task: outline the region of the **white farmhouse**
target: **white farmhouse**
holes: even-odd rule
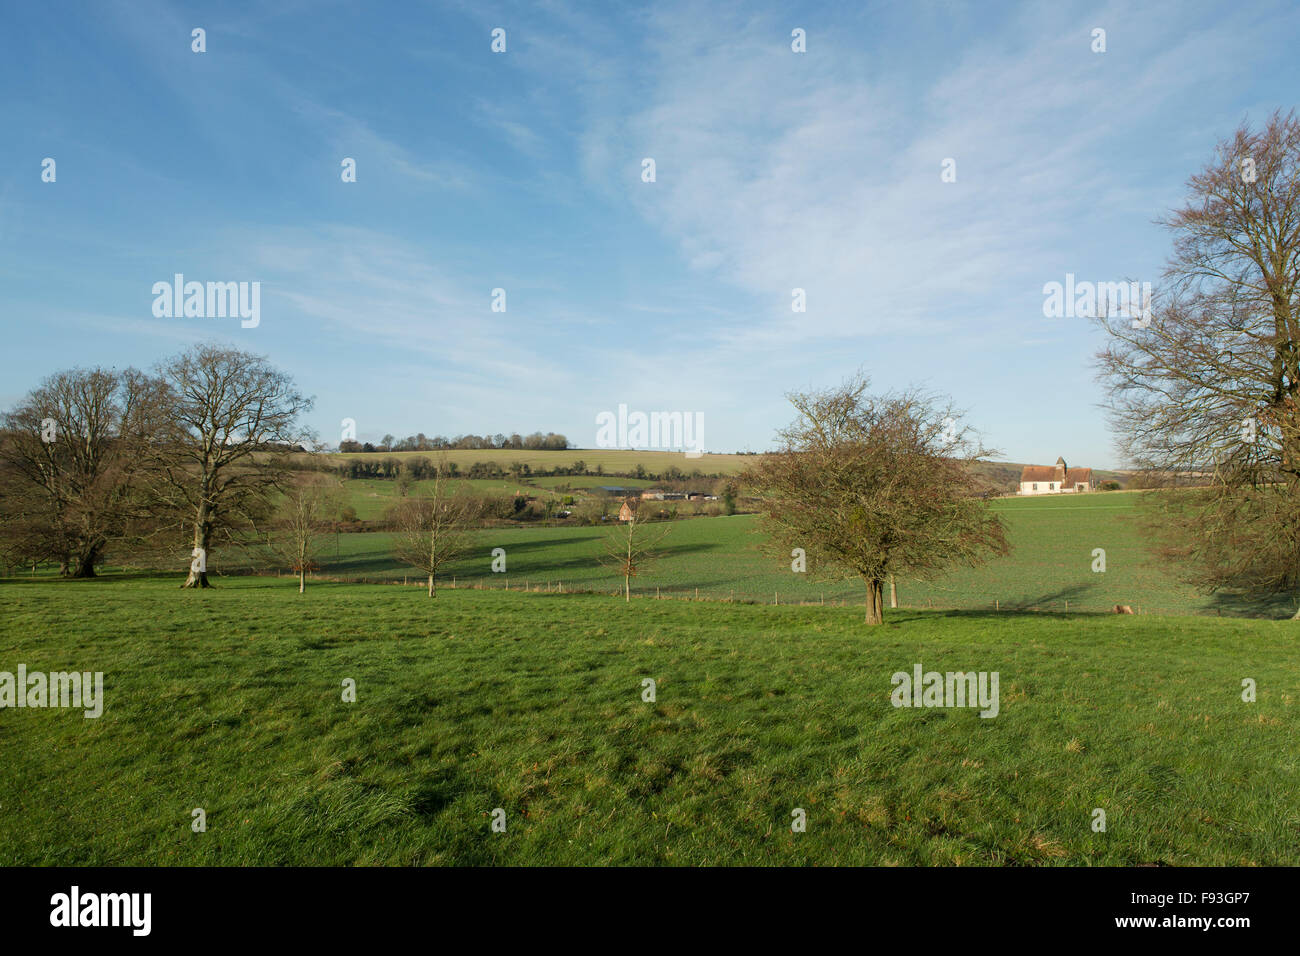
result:
[[[1092,469],[1079,467],[1069,468],[1063,458],[1059,458],[1054,466],[1025,466],[1022,472],[1019,495],[1032,495],[1089,492],[1094,489]]]

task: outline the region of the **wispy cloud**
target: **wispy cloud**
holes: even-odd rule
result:
[[[653,78],[635,111],[599,111],[584,138],[584,165],[594,188],[616,192],[674,241],[695,270],[732,284],[764,304],[745,332],[773,343],[897,333],[945,334],[979,308],[996,327],[1025,321],[1019,309],[1078,255],[1080,230],[1095,227],[1097,210],[1116,211],[1138,229],[1152,219],[1152,198],[1115,176],[1115,158],[1142,140],[1145,126],[1189,80],[1173,66],[1244,47],[1248,40],[1201,31],[1174,39],[1156,28],[1168,10],[1138,18],[1118,7],[1087,17],[1029,11],[995,34],[974,38],[960,60],[933,64],[934,75],[916,97],[900,97],[895,78],[873,77],[844,30],[826,30],[814,36],[811,54],[791,53],[787,19],[741,9],[721,19],[709,7],[675,7],[650,19],[643,72]],[[1097,20],[1114,24],[1116,50],[1099,56],[1089,50],[1090,26]],[[658,182],[644,185],[636,177],[641,155],[656,158]],[[808,314],[790,312],[793,287],[807,289]],[[941,162],[956,160],[957,182],[941,182]],[[1124,96],[1133,87],[1144,91],[1140,103]]]

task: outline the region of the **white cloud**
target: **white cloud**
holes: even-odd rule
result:
[[[791,54],[784,23],[747,11],[709,20],[677,7],[661,10],[648,26],[642,71],[653,78],[630,114],[599,110],[583,139],[584,167],[595,188],[618,194],[679,245],[684,261],[758,301],[758,313],[745,319],[746,336],[771,343],[908,333],[935,334],[988,321],[996,328],[1023,322],[1042,285],[1106,241],[1086,232],[1099,209],[1143,229],[1158,212],[1147,193],[1116,175],[1116,160],[1144,134],[1144,122],[1188,82],[1172,65],[1205,55],[1214,35],[1196,32],[1172,43],[1154,28],[1160,16],[1098,15],[1128,29],[1111,41],[1129,49],[1102,63],[1088,48],[1090,21],[1054,13],[1033,13],[983,38],[974,35],[959,62],[927,64],[909,77],[872,77],[858,37],[823,29],[809,54]],[[637,176],[641,156],[655,157],[658,182],[644,185]],[[790,312],[790,289],[807,289],[808,314]],[[941,162],[956,158],[957,183],[940,182]],[[1134,85],[1144,91],[1141,103],[1124,97]],[[928,83],[901,96],[899,83]]]

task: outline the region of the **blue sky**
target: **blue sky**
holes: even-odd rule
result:
[[[145,3],[10,4],[0,42],[0,323],[0,404],[10,405],[49,372],[78,365],[148,366],[193,342],[221,340],[267,355],[317,398],[310,422],[328,441],[353,417],[360,437],[559,430],[581,447],[595,446],[597,414],[618,408],[701,412],[708,451],[765,450],[791,415],[785,392],[835,384],[862,368],[879,390],[916,384],[947,393],[1006,460],[1118,466],[1091,363],[1101,339],[1085,319],[1043,317],[1043,285],[1071,274],[1093,281],[1157,280],[1171,241],[1155,220],[1182,200],[1184,184],[1240,122],[1298,105],[1300,6],[1292,2],[1128,4],[394,3]],[[190,280],[262,282],[261,325],[244,330],[237,319],[153,317],[151,287],[180,271]],[[357,183],[341,182],[342,158],[357,160]],[[57,182],[41,182],[43,158],[57,160]],[[507,312],[491,312],[492,289],[506,289]],[[793,28],[806,30],[807,53],[791,52]],[[642,158],[656,159],[656,182],[641,182]],[[206,29],[206,53],[191,52],[193,28]],[[807,312],[791,312],[794,287],[806,289]],[[1091,51],[1093,28],[1106,29],[1106,53]],[[957,182],[941,182],[941,163],[956,159]],[[506,30],[506,53],[490,51],[495,27]]]

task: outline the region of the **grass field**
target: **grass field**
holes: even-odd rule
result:
[[[1212,613],[1287,616],[1295,610],[1294,595],[1281,595],[1270,601],[1245,601],[1230,595],[1198,595],[1149,554],[1138,518],[1139,495],[1129,492],[1046,498],[999,499],[992,506],[1006,518],[1013,552],[979,569],[960,569],[929,582],[899,580],[899,599],[902,606],[981,609],[1104,610],[1123,603],[1147,613]],[[774,602],[863,601],[862,585],[856,581],[820,581],[790,572],[790,564],[763,555],[753,515],[675,521],[662,545],[663,557],[632,584],[641,593],[694,597],[697,587],[701,598]],[[448,576],[493,587],[552,586],[613,591],[622,584],[598,562],[609,527],[522,527],[480,532],[476,553],[448,568]],[[392,560],[388,534],[367,533],[339,535],[325,550],[322,575],[397,581],[413,573]],[[507,575],[490,573],[490,552],[495,546],[507,549]],[[1106,571],[1093,572],[1096,548],[1105,550]]]
[[[1300,724],[1296,624],[1248,620],[901,611],[870,631],[854,609],[617,600],[606,596],[447,591],[431,602],[416,588],[322,584],[301,595],[273,578],[227,580],[210,592],[181,592],[173,579],[107,579],[0,583],[0,669],[104,671],[106,706],[97,721],[70,710],[0,710],[0,864],[1086,864],[1300,864]],[[928,669],[999,671],[1001,712],[991,720],[966,710],[892,708],[890,675],[920,662]],[[791,833],[792,809],[807,811],[807,833]],[[1258,702],[1240,700],[1245,676],[1258,682]],[[195,807],[207,811],[208,832],[190,831]],[[491,833],[489,813],[504,809],[507,832]],[[357,703],[341,702],[343,679],[356,680]],[[642,702],[642,679],[657,680],[657,701]],[[1106,810],[1107,832],[1092,832],[1093,808]]]
[[[651,488],[653,483],[645,480],[586,476],[543,476],[518,480],[509,477],[501,479],[459,479],[446,483],[449,493],[502,496],[519,494],[544,500],[551,499],[559,503],[568,492],[559,491],[560,486],[590,493],[601,486],[613,486],[631,489]],[[399,500],[399,486],[395,480],[363,478],[342,480],[341,484],[346,504],[352,507],[358,519],[369,521],[383,518],[386,510]],[[412,496],[431,493],[435,482],[430,479],[411,482],[408,492]],[[700,481],[701,487],[712,486],[713,480]]]
[[[364,522],[383,518],[387,510],[400,499],[397,481],[382,479],[349,479],[341,483],[346,503],[353,508],[358,518]],[[548,493],[507,477],[506,479],[458,479],[447,483],[447,492],[457,494],[500,495],[514,495],[518,493],[539,496]],[[435,482],[431,480],[411,481],[409,492],[411,496],[432,493]]]

